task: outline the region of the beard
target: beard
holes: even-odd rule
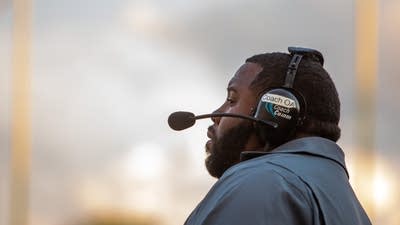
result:
[[[251,134],[254,130],[252,123],[247,121],[243,121],[236,126],[227,131],[224,135],[219,138],[215,138],[211,140],[213,142],[209,148],[206,145],[206,151],[208,155],[205,161],[206,167],[210,175],[216,178],[220,178],[227,169],[236,164],[240,162],[240,154],[244,149],[245,145],[246,145]]]

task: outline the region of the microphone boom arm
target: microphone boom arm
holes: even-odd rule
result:
[[[201,119],[213,117],[233,117],[245,119],[255,121],[253,122],[257,122],[262,123],[266,125],[271,126],[274,128],[278,128],[278,124],[274,122],[269,121],[265,121],[249,116],[247,116],[239,114],[221,113],[213,113],[211,114],[206,114],[194,116],[193,119],[198,120],[196,119]]]

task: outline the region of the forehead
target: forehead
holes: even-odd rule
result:
[[[248,62],[241,66],[229,82],[228,87],[233,87],[240,88],[249,87],[251,83],[262,70],[262,68],[259,64]]]

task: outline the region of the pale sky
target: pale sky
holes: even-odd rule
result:
[[[342,136],[340,143],[347,152],[355,148],[355,114],[354,35],[354,2],[344,0],[320,1],[316,0],[298,1],[287,0],[251,1],[160,1],[38,0],[33,2],[31,54],[33,147],[32,152],[31,225],[63,224],[70,219],[97,208],[117,208],[157,214],[169,224],[182,224],[186,217],[215,181],[207,175],[204,165],[204,144],[207,139],[206,130],[211,121],[200,121],[191,129],[178,133],[169,129],[166,122],[169,113],[179,110],[188,110],[198,114],[211,112],[224,101],[227,82],[247,57],[263,52],[284,51],[291,45],[318,48],[325,56],[325,67],[335,81],[342,103],[341,118]],[[400,53],[397,43],[400,37],[399,1],[386,0],[380,2],[380,16],[379,59],[376,130],[376,148],[388,161],[397,162],[400,158],[397,151],[400,141],[396,135],[400,105],[396,100],[400,95],[396,86],[400,72],[397,63]],[[0,11],[0,140],[0,224],[5,224],[7,211],[10,105],[11,28],[12,20],[11,3],[2,3]],[[399,166],[393,163],[391,170],[400,170]]]

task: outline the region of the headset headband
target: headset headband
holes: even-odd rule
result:
[[[294,82],[298,67],[304,55],[305,56],[309,57],[313,60],[319,62],[323,67],[324,60],[322,54],[318,51],[313,49],[297,47],[289,47],[288,50],[292,56],[292,58],[288,67],[287,74],[286,73],[285,83],[282,87],[288,88],[292,88]]]
[[[288,51],[289,51],[291,55],[299,54],[300,55],[306,56],[317,62],[319,62],[322,67],[324,63],[324,59],[322,54],[317,50],[308,48],[296,47],[288,47]]]
[[[296,75],[299,64],[303,56],[304,55],[296,54],[292,57],[292,58],[290,63],[288,67],[288,69],[285,80],[285,84],[282,86],[287,88],[291,88],[293,87],[293,83]]]

